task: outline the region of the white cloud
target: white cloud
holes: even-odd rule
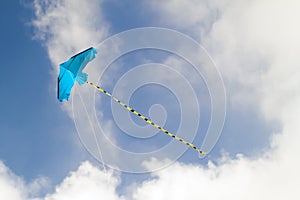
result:
[[[69,56],[92,45],[97,45],[107,34],[107,30],[108,28],[104,21],[100,11],[102,1],[96,0],[79,1],[63,0],[50,1],[46,0],[34,0],[34,7],[36,18],[33,22],[33,24],[36,29],[36,33],[35,37],[44,41],[49,54],[50,59],[55,67],[56,71],[58,71],[57,66],[63,61],[69,58]]]
[[[189,1],[185,2],[177,0],[172,0],[161,3],[161,1],[151,1],[152,7],[159,11],[157,13],[163,21],[162,24],[167,24],[189,33],[198,38],[207,49],[212,56],[221,71],[226,83],[226,86],[231,96],[231,103],[235,105],[240,105],[253,106],[260,102],[260,95],[265,91],[260,87],[264,82],[263,77],[270,66],[275,67],[275,63],[281,60],[280,69],[282,69],[282,65],[290,65],[290,61],[295,62],[297,50],[299,46],[299,29],[296,25],[299,14],[297,11],[300,4],[296,1],[278,1],[272,2],[267,0],[263,1],[208,1],[204,0],[200,1]]]
[[[26,190],[24,190],[24,183],[22,179],[16,176],[0,161],[0,186],[1,190],[0,195],[0,199],[20,200],[24,200],[27,195]]]
[[[203,167],[199,165],[189,165],[180,163],[176,163],[170,167],[154,174],[155,179],[145,182],[136,188],[133,194],[133,199],[141,199],[145,200],[150,199],[200,199],[204,198],[209,199],[276,199],[298,199],[300,195],[298,188],[300,182],[300,178],[298,170],[300,166],[300,162],[298,154],[299,148],[296,141],[299,141],[299,136],[296,136],[300,129],[296,126],[288,126],[276,142],[276,148],[262,156],[258,158],[252,159],[238,155],[236,159],[226,158],[222,160],[221,164],[215,164],[209,163],[208,168]],[[282,141],[287,139],[286,137],[290,138],[286,141]]]
[[[0,160],[0,199],[19,200],[77,200],[87,199],[91,200],[96,199],[120,200],[125,199],[116,193],[116,189],[120,182],[119,175],[114,173],[111,171],[104,172],[93,166],[88,162],[83,162],[76,171],[72,172],[63,180],[61,184],[57,185],[54,192],[49,194],[49,183],[47,178],[39,178],[28,184],[20,177],[11,172]],[[41,194],[45,192],[45,188],[48,190],[48,194],[44,196]]]
[[[71,172],[69,176],[65,178],[63,182],[58,186],[56,188],[54,194],[48,194],[45,198],[45,200],[74,200],[91,199],[89,200],[98,199],[120,200],[124,198],[118,196],[115,191],[120,181],[117,175],[116,175],[111,171],[105,173],[94,166],[92,166],[89,162],[85,162],[80,165],[77,171]]]
[[[42,193],[50,188],[50,182],[48,178],[44,177],[40,177],[29,183],[26,183],[23,178],[16,175],[1,161],[0,162],[0,199],[19,200],[38,200],[38,199],[34,197],[38,197]]]

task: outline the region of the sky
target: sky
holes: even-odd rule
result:
[[[299,13],[300,3],[295,0],[264,0],[186,1],[176,0],[160,1],[52,0],[23,0],[7,1],[0,1],[1,45],[1,63],[2,75],[0,81],[2,95],[0,109],[0,199],[22,200],[95,199],[187,199],[299,199],[300,193],[296,185],[300,185],[299,134],[298,117],[300,113],[300,74],[298,58],[300,43]],[[97,57],[84,69],[89,75],[89,80],[101,85],[116,96],[177,135],[187,138],[197,146],[209,151],[207,156],[200,159],[195,151],[169,138],[124,110],[108,98],[87,85],[75,85],[69,102],[56,101],[58,65],[91,45],[98,49]]]

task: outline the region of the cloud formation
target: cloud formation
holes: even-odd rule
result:
[[[95,200],[100,198],[101,199],[118,200],[122,200],[123,198],[118,196],[116,192],[116,188],[120,182],[120,180],[117,175],[113,174],[113,171],[104,172],[93,166],[88,162],[83,162],[75,172],[71,172],[69,176],[65,178],[63,182],[58,186],[56,188],[54,194],[49,194],[43,199],[48,200],[77,200],[88,199]]]
[[[108,28],[103,19],[100,7],[102,1],[96,0],[79,1],[61,0],[52,1],[42,0],[34,0],[34,7],[36,18],[33,22],[33,25],[36,29],[35,38],[42,40],[48,51],[49,57],[53,65],[56,66],[73,54],[90,46],[97,45],[107,34],[107,30]]]
[[[26,193],[24,189],[24,184],[23,180],[15,175],[0,161],[0,186],[1,190],[0,197],[2,199],[21,200],[23,200],[26,195]]]
[[[19,200],[39,200],[36,197],[40,196],[43,192],[50,189],[50,182],[48,178],[42,177],[38,178],[32,182],[28,183],[25,182],[23,178],[16,175],[1,161],[0,162],[0,188],[1,190],[0,195],[0,199]]]
[[[0,161],[0,186],[1,190],[0,195],[0,199],[19,200],[80,200],[84,199],[95,200],[100,198],[102,199],[117,200],[121,200],[125,199],[116,193],[116,189],[120,182],[119,176],[111,171],[104,172],[88,162],[83,162],[76,171],[70,173],[60,184],[56,186],[54,192],[50,193],[47,180],[46,178],[40,178],[31,183],[26,183],[23,179],[12,172]],[[46,189],[48,190],[48,195],[43,196],[42,192]]]

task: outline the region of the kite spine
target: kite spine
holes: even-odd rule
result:
[[[204,151],[203,151],[191,143],[186,141],[183,139],[173,134],[157,124],[152,121],[148,118],[141,114],[131,107],[127,105],[115,97],[113,97],[111,93],[108,92],[102,88],[95,84],[87,81],[88,84],[94,87],[101,92],[112,98],[113,100],[126,109],[145,121],[158,129],[174,139],[192,148],[198,152],[203,155],[205,155],[208,153]]]

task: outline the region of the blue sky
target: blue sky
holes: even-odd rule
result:
[[[69,199],[68,191],[76,191],[76,186],[86,182],[87,189],[80,191],[93,199],[103,194],[108,199],[164,199],[164,188],[168,184],[175,195],[169,198],[178,199],[182,194],[190,193],[191,197],[201,198],[203,194],[195,188],[186,188],[186,181],[182,174],[200,179],[192,184],[205,187],[208,194],[223,184],[240,188],[241,193],[232,199],[238,199],[248,195],[247,187],[257,194],[259,183],[263,187],[273,182],[283,182],[289,180],[296,185],[297,181],[290,177],[299,177],[299,172],[294,171],[300,162],[292,156],[294,152],[300,149],[293,143],[299,138],[295,133],[299,130],[293,121],[299,112],[298,94],[299,70],[295,61],[297,49],[296,45],[299,41],[294,33],[300,32],[294,25],[294,19],[300,16],[294,11],[300,4],[292,0],[288,6],[282,0],[270,7],[267,0],[241,3],[237,1],[223,3],[204,1],[196,2],[164,1],[141,1],[133,3],[129,1],[103,1],[91,0],[84,2],[63,0],[48,4],[43,1],[1,1],[1,61],[2,76],[0,80],[0,88],[2,92],[0,122],[0,165],[0,188],[14,188],[17,192],[7,193],[5,198],[16,196],[16,199]],[[223,131],[216,145],[206,158],[200,160],[192,149],[188,149],[173,165],[157,172],[142,174],[123,173],[105,168],[86,149],[82,143],[72,117],[72,103],[59,103],[56,98],[56,79],[59,64],[78,52],[93,45],[101,47],[100,43],[106,39],[123,31],[150,26],[169,28],[184,33],[204,46],[216,65],[222,76],[226,93],[226,116]],[[193,74],[189,64],[182,64],[184,60],[167,52],[147,49],[127,54],[116,60],[105,72],[106,77],[101,80],[104,86],[111,91],[124,74],[140,65],[154,62],[172,66],[177,64],[183,75],[189,74],[198,80],[192,84],[200,101],[201,118],[194,145],[201,146],[211,115],[211,105],[209,105],[209,94],[203,79]],[[133,152],[146,152],[165,145],[171,140],[163,135],[158,134],[148,139],[134,138],[124,133],[114,120],[109,99],[96,92],[96,111],[106,134],[118,143],[121,147]],[[147,116],[152,104],[162,104],[168,114],[165,126],[175,133],[180,123],[180,112],[175,94],[165,87],[151,83],[136,90],[128,103]],[[97,81],[99,77],[94,77],[98,69],[90,69],[100,64],[101,53],[107,50],[103,47],[89,70],[92,80]],[[296,193],[293,186],[286,186],[277,197],[288,195],[295,197]],[[274,166],[278,163],[279,172],[291,161],[291,174],[274,176],[279,173]],[[90,87],[83,87],[75,91],[82,91],[82,95],[95,90]],[[161,160],[153,160],[147,165],[149,168],[167,161]],[[273,189],[262,192],[260,200],[271,196]],[[63,11],[77,5],[83,6],[79,11]],[[226,177],[235,169],[237,173],[231,179]],[[266,174],[265,181],[259,180],[259,173]],[[141,125],[145,124],[132,116],[134,123]],[[176,193],[176,188],[182,188],[183,192]],[[274,184],[271,188],[275,189],[281,185]],[[10,181],[17,183],[20,177],[20,183],[10,185]],[[286,96],[288,100],[281,101],[282,96]],[[125,164],[133,161],[122,159]],[[222,195],[226,187],[219,189]],[[279,26],[284,28],[276,34]],[[84,19],[93,19],[85,24]],[[126,96],[126,92],[115,96]],[[157,77],[166,78],[160,73]],[[277,14],[280,7],[282,14]],[[258,197],[251,193],[253,199]],[[185,102],[190,103],[187,96]],[[239,177],[255,177],[248,179]],[[278,18],[275,23],[272,18]],[[65,39],[65,34],[70,36]]]

